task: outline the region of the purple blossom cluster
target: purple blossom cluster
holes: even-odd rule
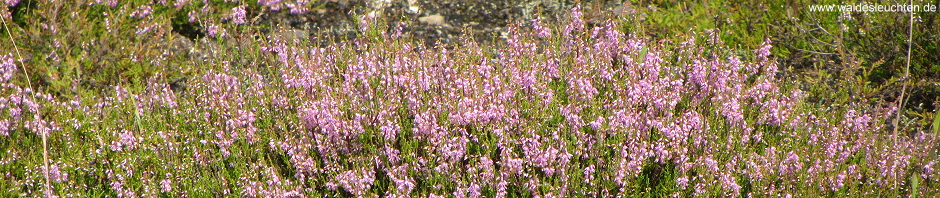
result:
[[[291,14],[303,14],[309,12],[309,6],[316,1],[304,0],[289,1],[279,0],[258,0],[256,4],[263,6],[266,11],[279,11],[285,8],[288,9]]]
[[[470,42],[457,49],[424,49],[406,44],[399,46],[360,40],[311,49],[298,47],[290,41],[272,40],[261,48],[280,64],[279,75],[285,86],[296,94],[278,105],[297,110],[298,126],[273,146],[289,155],[298,179],[327,178],[311,182],[358,196],[366,196],[382,174],[391,181],[386,195],[406,196],[423,186],[438,194],[475,197],[486,191],[502,197],[512,188],[540,196],[562,196],[583,193],[602,196],[633,186],[651,170],[672,167],[679,190],[702,196],[717,190],[724,196],[740,195],[747,185],[772,185],[747,190],[753,195],[788,196],[787,186],[807,183],[822,187],[819,191],[838,191],[854,181],[886,186],[911,169],[907,160],[930,153],[894,150],[872,152],[871,144],[887,150],[893,147],[874,138],[882,131],[881,114],[848,110],[845,117],[818,120],[811,112],[799,112],[803,92],[779,86],[777,62],[770,58],[771,40],[767,40],[752,54],[712,55],[706,47],[720,44],[720,40],[704,39],[704,45],[693,33],[684,43],[653,42],[623,33],[613,20],[588,29],[575,8],[572,22],[556,37],[536,19],[531,30],[523,27],[510,27],[503,47],[490,52]],[[597,185],[602,189],[592,193],[567,190],[579,185]],[[923,142],[903,139],[904,145],[923,145],[934,140],[923,133]],[[789,142],[802,140],[823,149],[811,149]],[[564,40],[561,45],[537,45],[540,40]],[[865,172],[859,167],[880,167],[881,172]],[[859,164],[850,160],[861,158],[871,159]],[[454,191],[448,190],[441,185],[454,185]],[[599,185],[611,181],[615,186]],[[823,175],[808,178],[800,175]]]
[[[46,135],[52,132],[61,130],[56,121],[43,117],[40,111],[47,108],[51,105],[63,105],[62,102],[57,101],[53,95],[34,91],[31,88],[18,85],[10,81],[21,67],[17,64],[13,54],[9,54],[0,56],[0,111],[4,116],[0,117],[0,136],[10,136],[12,132],[21,129],[26,130],[37,135]]]
[[[2,20],[12,19],[12,14],[10,9],[7,8],[13,7],[19,4],[21,0],[6,0],[4,1],[0,1],[0,18],[2,18]]]
[[[246,9],[247,5],[241,5],[243,6],[239,6],[232,8],[232,13],[229,17],[231,18],[232,22],[239,25],[243,25],[246,24],[246,12],[245,7]]]
[[[144,18],[152,14],[153,10],[153,9],[151,6],[147,5],[141,5],[133,12],[129,15],[130,17],[135,18]]]

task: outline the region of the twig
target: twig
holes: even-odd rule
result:
[[[815,51],[807,50],[797,48],[793,48],[799,51],[815,54],[820,55],[838,55],[840,54],[831,53],[819,52]]]
[[[898,124],[900,119],[903,108],[905,94],[907,85],[909,81],[909,71],[911,55],[911,51],[913,43],[912,37],[913,25],[913,10],[909,10],[910,14],[909,38],[908,41],[908,50],[905,70],[903,71],[905,72],[902,78],[903,82],[902,83],[902,88],[900,96],[898,99],[898,113],[894,122],[893,122],[895,126],[893,132],[895,144],[897,140]]]
[[[833,37],[837,37],[836,36],[830,33],[824,28],[817,23],[818,24],[814,24],[818,27],[816,29],[822,30],[825,33]]]
[[[817,24],[817,28],[806,31],[807,35],[814,39],[817,42],[827,45],[831,47],[837,47],[836,45],[825,42],[817,38],[810,33],[809,32],[811,31],[820,30],[824,33],[832,37],[836,37],[836,36],[831,34],[827,31],[821,27]]]
[[[47,135],[48,131],[42,132],[41,130],[40,134],[42,139],[43,149],[43,158],[44,168],[43,172],[45,180],[45,193],[51,193],[51,184],[49,178],[49,163],[48,154]],[[18,48],[10,30],[7,25],[4,18],[0,18],[0,22],[2,22],[4,28],[7,32],[11,42],[17,55],[22,69],[27,80],[27,85],[32,89],[31,80],[27,70],[23,61],[24,60],[18,49]],[[41,120],[41,113],[38,112],[34,112],[37,117]],[[36,101],[35,94],[31,94],[34,101]],[[37,108],[37,111],[41,111],[41,108]]]
[[[912,36],[913,28],[913,14],[914,10],[908,10],[909,14],[910,12],[909,29],[908,50],[905,71],[903,78],[904,80],[900,96],[898,99],[898,109],[896,117],[894,121],[893,137],[893,141],[895,145],[897,144],[898,134],[898,129],[900,126],[898,125],[901,115],[903,112],[904,98],[906,90],[907,85],[909,81],[909,71],[911,56],[911,51],[913,44]],[[896,172],[894,184],[895,188],[897,188],[897,174]],[[911,0],[910,3],[911,7],[913,7],[913,0]]]

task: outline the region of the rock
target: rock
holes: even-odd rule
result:
[[[259,17],[257,24],[307,31],[309,40],[325,45],[332,42],[348,40],[356,38],[362,30],[360,20],[367,18],[382,22],[378,28],[388,24],[390,28],[402,30],[402,38],[411,38],[430,45],[458,43],[460,35],[472,36],[472,40],[485,43],[495,41],[498,32],[487,31],[506,27],[513,23],[529,24],[535,16],[541,16],[543,23],[548,23],[564,21],[566,12],[577,3],[564,0],[507,0],[501,1],[479,0],[326,0],[314,4],[319,5],[306,13],[294,14],[284,11],[267,11]],[[266,32],[268,37],[277,37],[278,31]],[[628,2],[621,0],[607,0],[611,2]]]
[[[417,1],[418,0],[408,0],[408,9],[405,11],[411,14],[420,14],[420,6]]]
[[[180,93],[185,92],[188,86],[186,83],[187,79],[186,77],[181,77],[177,78],[173,81],[169,83],[170,87],[174,92]]]
[[[189,56],[191,52],[192,54],[193,48],[193,42],[188,38],[177,33],[173,33],[171,38],[172,38],[171,48],[173,53],[174,52],[183,55]]]
[[[291,30],[286,30],[278,32],[277,34],[281,37],[286,40],[295,40],[302,41],[307,39],[309,34],[307,31],[294,29],[289,29]]]
[[[446,25],[444,17],[438,14],[434,14],[434,15],[427,16],[418,18],[418,21],[424,23],[426,23],[430,25],[444,26]]]
[[[221,49],[221,46],[215,41],[205,37],[203,37],[196,42],[191,53],[193,59],[205,61],[218,56]]]

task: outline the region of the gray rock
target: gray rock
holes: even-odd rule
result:
[[[295,29],[288,29],[290,30],[285,30],[277,32],[276,34],[286,40],[295,40],[300,41],[307,40],[309,35],[307,31]]]
[[[431,25],[443,26],[447,25],[444,17],[438,14],[434,14],[434,15],[427,16],[418,18],[418,21],[424,23]]]
[[[193,42],[188,38],[177,33],[173,33],[171,37],[172,37],[171,45],[170,48],[172,52],[182,55],[186,55],[188,57],[190,56],[193,50]]]

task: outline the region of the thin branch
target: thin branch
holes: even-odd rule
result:
[[[814,24],[818,27],[815,29],[819,29],[821,30],[825,33],[833,37],[837,37],[836,36],[830,33],[824,28],[817,23],[818,24]]]
[[[904,72],[902,88],[900,96],[898,99],[898,109],[896,117],[894,121],[893,137],[893,141],[896,146],[897,143],[898,135],[899,121],[903,112],[904,104],[904,98],[906,90],[907,85],[909,81],[909,71],[911,56],[911,51],[913,44],[912,35],[913,37],[913,15],[914,10],[908,10],[909,14],[910,12],[909,29],[908,50],[907,55],[906,66]],[[898,176],[895,172],[895,178],[894,183],[896,189],[898,184],[897,185]],[[911,7],[913,7],[913,0],[911,0],[910,3]]]
[[[52,193],[51,184],[49,178],[49,163],[47,138],[47,134],[50,131],[40,131],[43,147],[43,158],[44,168],[43,172],[45,181],[45,193]],[[27,70],[23,61],[24,60],[12,35],[11,31],[8,27],[4,18],[0,18],[0,22],[2,22],[4,28],[7,32],[14,49],[17,55],[22,69],[27,80],[27,85],[32,89],[31,80]],[[42,113],[37,112],[34,112],[37,117],[41,120]],[[31,94],[33,100],[36,101],[35,94]],[[41,108],[37,108],[37,111],[41,111]]]
[[[895,126],[893,132],[894,140],[896,144],[897,139],[898,127],[898,123],[900,119],[903,108],[905,94],[907,85],[910,80],[909,77],[909,71],[911,56],[911,51],[913,44],[912,40],[913,24],[913,10],[909,10],[910,14],[909,27],[908,52],[907,55],[906,65],[902,79],[905,82],[902,82],[902,88],[900,96],[898,99],[898,113],[894,122],[893,122]]]
[[[819,52],[815,51],[807,50],[797,48],[793,48],[796,50],[809,53],[820,55],[840,55],[838,54],[831,53]]]

